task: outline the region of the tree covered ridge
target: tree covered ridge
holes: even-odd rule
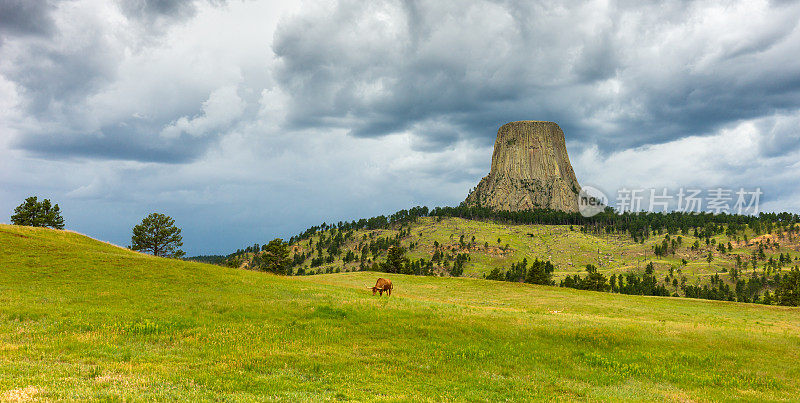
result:
[[[482,246],[462,236],[457,245],[448,245],[451,249],[435,242],[429,258],[409,259],[404,254],[415,249],[416,244],[407,240],[413,222],[422,217],[447,218],[452,217],[508,224],[569,225],[584,233],[597,235],[622,234],[639,243],[656,236],[665,237],[653,249],[655,256],[669,256],[683,243],[682,236],[692,235],[721,253],[728,253],[732,247],[730,243],[715,245],[713,236],[723,234],[747,244],[746,228],[757,234],[777,232],[795,234],[800,232],[800,216],[790,213],[762,213],[756,216],[702,213],[619,213],[609,208],[594,217],[545,209],[519,212],[499,211],[478,207],[439,207],[432,209],[418,206],[389,215],[314,226],[282,243],[289,256],[281,270],[269,269],[277,273],[298,275],[340,271],[339,267],[321,267],[337,261],[343,262],[342,271],[351,263],[357,264],[356,270],[367,270],[406,274],[461,276],[465,263],[470,261],[470,251],[489,249],[489,242]],[[687,297],[747,302],[792,304],[794,274],[791,256],[781,254],[780,259],[766,258],[762,249],[772,246],[760,240],[753,258],[738,262],[730,274],[733,283],[729,285],[717,275],[706,285],[687,285],[679,269],[662,279],[653,275],[652,266],[643,273],[619,273],[606,276],[592,265],[587,266],[585,276],[573,275],[561,280],[557,285],[580,289],[642,295],[680,296],[679,292]],[[497,267],[485,275],[486,279],[556,285],[552,278],[555,267],[551,261],[535,259],[532,263],[525,260],[511,264],[510,269]],[[229,255],[227,265],[263,270],[264,249],[257,244]],[[399,232],[385,236],[361,234],[356,237],[356,231],[392,229]],[[752,265],[752,274],[745,276],[739,274]],[[700,251],[699,241],[690,248]],[[301,241],[309,247],[298,247]],[[508,248],[501,246],[498,239],[498,249]],[[789,266],[789,272],[780,270]]]

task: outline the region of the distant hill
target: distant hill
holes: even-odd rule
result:
[[[363,272],[285,278],[264,273],[154,257],[130,251],[68,231],[0,225],[0,400],[374,400],[527,400],[531,399],[634,400],[791,400],[800,394],[800,317],[798,308],[668,298],[628,296],[504,282]],[[367,288],[380,276],[388,277],[396,284],[392,297],[373,297]],[[451,222],[430,228],[435,232],[447,225],[465,229],[465,223]]]
[[[224,265],[227,258],[227,256],[223,255],[199,255],[197,256],[186,257],[182,260],[204,263],[219,265]]]
[[[655,277],[650,288],[659,287],[660,293],[644,295],[670,295],[753,302],[763,302],[767,293],[773,293],[782,277],[798,264],[800,256],[800,230],[794,215],[782,220],[770,218],[747,218],[751,223],[737,224],[739,217],[719,219],[730,220],[731,225],[714,223],[719,218],[710,215],[694,224],[670,227],[662,222],[670,216],[651,217],[653,227],[645,229],[646,235],[617,230],[609,231],[591,224],[538,225],[509,223],[498,220],[466,219],[455,217],[429,216],[397,221],[393,224],[372,218],[376,223],[355,228],[350,224],[317,226],[290,241],[295,274],[348,272],[363,270],[380,270],[390,247],[394,245],[402,247],[414,273],[451,277],[457,264],[461,267],[458,276],[483,278],[495,270],[505,271],[524,261],[532,263],[535,259],[552,262],[555,268],[553,278],[557,285],[570,277],[586,275],[586,265],[593,265],[609,280],[627,279],[630,275]],[[227,263],[236,267],[253,268],[252,259],[258,249],[256,245],[229,257]]]

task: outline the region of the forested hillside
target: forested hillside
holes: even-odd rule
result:
[[[499,212],[476,208],[438,208],[431,211],[424,207],[401,211],[390,216],[315,226],[290,239],[281,253],[276,253],[282,243],[277,240],[263,246],[256,244],[232,254],[226,261],[228,266],[301,275],[369,270],[418,275],[465,277],[559,285],[575,288],[643,295],[677,296],[746,302],[795,304],[800,280],[793,272],[800,257],[800,218],[792,214],[763,214],[756,216],[697,214],[617,214],[609,210],[595,217],[546,210],[523,212]],[[286,254],[287,265],[274,264],[272,257]]]

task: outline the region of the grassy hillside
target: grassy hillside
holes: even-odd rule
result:
[[[657,277],[662,280],[673,270],[670,280],[677,278],[690,285],[708,284],[709,277],[719,273],[724,281],[733,282],[724,273],[735,267],[737,255],[746,263],[750,261],[752,253],[759,250],[758,243],[770,241],[763,258],[758,261],[759,268],[771,258],[777,260],[780,254],[789,254],[795,263],[800,255],[800,239],[792,236],[766,235],[759,236],[750,230],[746,230],[747,242],[721,234],[709,238],[713,243],[707,245],[703,238],[694,237],[692,233],[674,235],[670,238],[675,240],[680,236],[680,242],[674,254],[670,253],[665,256],[654,256],[654,247],[663,243],[664,235],[655,235],[638,244],[628,235],[599,235],[581,232],[577,226],[561,225],[516,225],[454,218],[438,219],[434,217],[423,217],[411,224],[393,229],[365,230],[355,231],[345,242],[341,252],[333,261],[311,268],[312,257],[317,256],[313,246],[318,244],[321,236],[331,237],[331,230],[325,231],[295,243],[293,247],[295,252],[305,252],[308,256],[300,266],[316,272],[343,271],[357,270],[361,262],[344,263],[343,258],[349,250],[360,256],[360,246],[382,237],[394,238],[404,229],[408,233],[401,237],[400,244],[410,251],[405,255],[411,259],[431,259],[438,243],[441,253],[452,256],[466,252],[470,257],[464,268],[464,277],[481,277],[497,267],[506,268],[523,260],[550,260],[556,267],[555,280],[574,274],[585,274],[585,265],[591,264],[607,275],[631,272],[641,274],[649,261],[654,263]],[[732,245],[734,250],[721,253],[717,248],[718,244]],[[385,261],[385,251],[375,257],[369,255],[370,261]],[[680,288],[669,285],[669,291],[680,293]],[[739,271],[744,274],[752,272],[751,268]],[[707,256],[712,253],[712,261],[708,263]],[[691,248],[696,241],[700,248]],[[461,243],[462,235],[466,245]]]
[[[793,399],[800,394],[800,309],[672,298],[640,297],[462,278],[391,276],[396,288],[392,297],[373,297],[366,287],[380,274],[363,272],[285,278],[257,272],[145,256],[69,232],[0,225],[0,399],[30,398],[51,399],[121,398],[251,400],[255,399],[314,400],[485,400],[547,398],[620,400]]]

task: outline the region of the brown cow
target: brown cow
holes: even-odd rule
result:
[[[383,292],[387,292],[390,297],[393,287],[392,282],[389,280],[380,277],[377,281],[375,286],[371,287],[367,286],[367,288],[372,288],[373,296],[378,291],[382,297]]]

